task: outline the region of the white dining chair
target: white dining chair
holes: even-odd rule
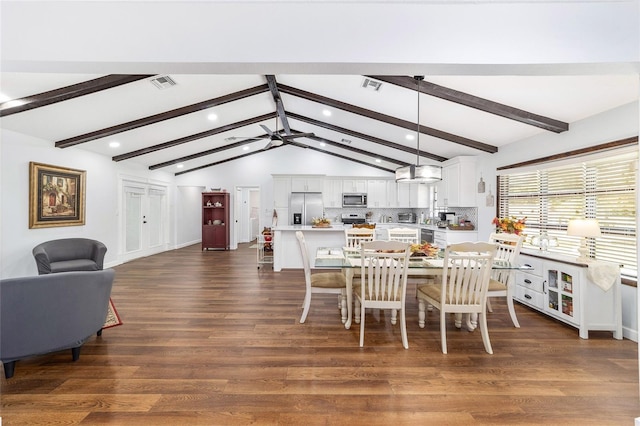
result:
[[[393,228],[388,230],[388,241],[397,241],[404,242],[412,244],[420,244],[420,229],[402,228]]]
[[[515,311],[513,302],[515,281],[515,270],[511,269],[493,269],[492,272],[487,294],[487,308],[489,312],[493,312],[490,299],[496,297],[505,297],[508,309],[512,321],[516,329],[520,327]],[[497,244],[496,259],[506,261],[512,264],[516,262],[523,243],[524,237],[519,235],[506,233],[492,233],[489,238],[489,242]]]
[[[347,228],[344,230],[345,234],[345,247],[350,248],[359,249],[363,242],[369,242],[375,240],[375,230],[368,228]]]
[[[419,302],[419,327],[424,329],[426,318],[426,304],[429,303],[440,311],[440,324],[442,352],[447,355],[446,330],[446,313],[467,314],[467,325],[471,322],[469,316],[476,313],[485,349],[489,354],[493,354],[487,327],[486,314],[486,300],[488,287],[497,246],[487,242],[467,242],[450,245],[445,249],[441,283],[419,285],[417,291]],[[470,330],[474,329],[469,325]]]
[[[355,297],[355,308],[356,316],[359,312],[360,324],[360,347],[364,347],[365,311],[368,308],[391,310],[391,322],[394,326],[397,322],[397,313],[400,312],[400,325],[403,347],[408,350],[408,342],[406,324],[406,312],[405,308],[407,279],[407,271],[410,253],[410,244],[392,241],[372,241],[362,243],[360,254],[360,281],[353,284],[353,293]]]
[[[341,311],[342,324],[346,323],[347,317],[346,280],[343,271],[327,272],[320,272],[312,273],[305,239],[302,231],[297,231],[296,235],[299,245],[302,257],[305,277],[305,286],[306,290],[303,305],[303,311],[300,319],[300,323],[304,323],[309,312],[311,302],[312,294],[322,293],[323,294],[339,294],[339,307]]]

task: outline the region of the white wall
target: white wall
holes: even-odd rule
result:
[[[638,136],[640,127],[640,117],[639,104],[635,102],[617,108],[596,116],[571,124],[568,132],[557,134],[549,132],[502,147],[498,153],[482,155],[478,160],[477,182],[481,172],[487,183],[491,183],[492,192],[495,196],[496,168],[564,152],[632,137]],[[622,310],[623,336],[638,341],[638,315],[637,288],[623,285],[622,290],[623,303]],[[485,194],[478,194],[478,238],[485,241],[494,229],[490,222],[496,214],[496,207],[486,207],[484,201]]]
[[[485,154],[478,157],[478,162],[476,182],[478,182],[481,174],[486,182],[488,191],[490,184],[493,195],[496,195],[496,168],[587,147],[636,136],[639,132],[639,104],[634,102],[575,123],[571,123],[569,131],[559,134],[547,132],[500,148],[499,152],[492,154]],[[494,229],[491,222],[496,212],[496,207],[485,207],[485,194],[478,194],[478,237],[485,240]]]
[[[0,205],[2,221],[0,225],[0,278],[6,278],[37,274],[37,269],[31,252],[34,246],[42,242],[54,239],[76,237],[96,239],[103,242],[107,247],[105,266],[111,266],[121,263],[119,250],[120,244],[119,215],[120,203],[118,187],[118,177],[123,175],[140,177],[140,179],[162,181],[171,184],[173,176],[160,172],[150,172],[135,166],[126,166],[118,165],[109,158],[76,148],[59,149],[54,147],[53,142],[2,129],[0,135],[0,185]],[[31,161],[88,171],[86,177],[86,206],[84,226],[59,227],[32,229],[28,228],[29,206],[29,165]],[[170,214],[170,230],[175,222],[174,215]],[[173,246],[176,241],[169,241],[169,246]]]
[[[213,187],[226,189],[234,197],[233,189],[237,186],[252,186],[259,187],[261,196],[260,202],[261,212],[259,219],[259,230],[266,226],[271,226],[271,221],[273,209],[273,195],[272,174],[318,174],[344,176],[392,176],[388,172],[311,150],[290,146],[285,146],[238,160],[193,172],[187,173],[176,177],[177,185],[203,185],[208,190]],[[235,200],[231,199],[231,205],[235,206]],[[234,210],[229,213],[234,217]]]

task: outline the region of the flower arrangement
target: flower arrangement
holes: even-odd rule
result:
[[[526,217],[519,219],[513,216],[505,218],[500,218],[496,217],[492,220],[492,224],[496,225],[496,231],[501,232],[519,235],[525,227]]]
[[[315,218],[312,218],[312,225],[318,227],[326,227],[330,226],[331,222],[330,219],[325,217],[317,218],[313,217]]]

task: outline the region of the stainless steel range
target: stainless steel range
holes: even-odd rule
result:
[[[366,222],[365,215],[360,213],[355,213],[347,214],[343,213],[342,215],[341,213],[341,220],[343,224],[363,224]]]

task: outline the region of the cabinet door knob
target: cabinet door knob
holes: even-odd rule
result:
[[[532,299],[532,296],[528,294],[526,294],[523,296],[527,299]]]
[[[531,280],[527,279],[526,279],[523,281],[527,284],[531,284],[532,282]]]

